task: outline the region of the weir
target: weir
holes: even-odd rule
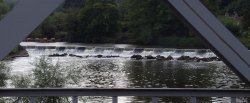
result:
[[[133,55],[135,55],[150,56],[148,55],[155,56],[159,55],[165,57],[172,56],[175,58],[182,56],[197,57],[203,58],[216,57],[216,55],[208,49],[183,49],[163,48],[127,48],[107,47],[96,47],[80,46],[82,47],[76,46],[77,47],[71,46],[40,46],[42,45],[36,46],[28,46],[28,45],[24,47],[28,52],[31,56],[34,55],[43,55],[62,54],[64,53],[77,55],[84,56],[94,56],[98,55],[109,56],[116,56],[129,58],[130,57]]]

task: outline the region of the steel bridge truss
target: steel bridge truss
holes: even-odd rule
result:
[[[218,56],[240,77],[250,83],[250,55],[247,48],[215,17],[199,0],[163,0],[173,12],[178,17],[199,37],[207,44],[214,53]],[[5,17],[0,23],[0,59],[2,59],[28,35],[48,16],[58,7],[65,1],[63,0],[20,0],[16,6]],[[76,103],[76,96],[113,96],[113,102],[116,103],[117,99],[117,96],[150,96],[154,97],[159,96],[187,96],[191,97],[204,96],[227,96],[234,97],[231,103],[235,103],[236,101],[235,97],[242,96],[249,96],[249,90],[212,90],[194,89],[190,90],[180,89],[134,89],[126,89],[122,90],[116,89],[109,90],[105,89],[90,89],[92,90],[86,89],[77,90],[73,89],[7,89],[0,89],[0,96],[29,96],[33,97],[35,96],[63,96],[64,93],[69,94],[74,97],[75,103]],[[192,102],[193,103],[197,102],[193,97]],[[34,97],[30,100],[34,102]]]

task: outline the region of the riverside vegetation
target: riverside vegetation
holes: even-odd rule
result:
[[[128,44],[151,45],[159,45],[167,47],[182,48],[205,48],[203,44],[180,22],[168,9],[161,0],[121,0],[118,2],[115,0],[84,0],[83,5],[65,6],[66,4],[61,7],[44,21],[38,28],[31,33],[30,38],[55,38],[59,41],[89,43],[124,43]],[[249,48],[250,46],[250,34],[249,30],[250,24],[250,14],[249,10],[250,0],[201,0],[226,26],[232,32]],[[2,0],[0,0],[0,17],[3,18],[5,13],[10,10],[10,6],[5,4]],[[76,5],[79,2],[75,2]]]
[[[146,45],[160,45],[168,47],[185,48],[205,48],[199,40],[195,38],[193,34],[178,20],[175,18],[161,0],[144,0],[143,2],[140,0],[123,0],[122,2],[118,3],[113,0],[85,0],[84,5],[77,7],[64,7],[60,8],[50,16],[34,31],[33,31],[29,37],[34,38],[55,38],[59,41],[89,43],[124,43]],[[51,59],[44,57],[42,57],[33,63],[34,67],[31,74],[25,75],[12,75],[10,72],[11,68],[8,67],[6,63],[0,62],[0,88],[4,88],[9,85],[15,88],[45,88],[56,87],[61,88],[66,86],[66,84],[77,84],[84,77],[82,72],[85,72],[83,67],[75,68],[62,67],[57,63],[51,63]],[[250,0],[203,0],[203,2],[226,26],[232,32],[250,49],[250,11],[249,13],[250,5]],[[66,97],[63,98],[59,97],[42,97],[37,99],[37,102],[42,103],[65,103],[70,102],[70,99]],[[16,103],[19,102],[28,103],[29,101],[27,97],[20,97],[16,98],[0,98],[0,103],[6,103],[7,101]],[[0,19],[2,19],[8,11],[10,11],[12,6],[7,4],[2,0],[0,0]],[[188,75],[186,71],[197,74],[212,74],[213,72],[202,71],[202,73],[186,69],[185,71],[175,68],[174,71],[180,75],[182,81],[184,77],[188,78],[182,74]],[[143,69],[138,68],[138,64],[141,65],[144,63],[134,62],[132,67],[135,67],[134,72],[135,76],[140,76],[143,70]],[[202,84],[206,87],[208,79],[201,82],[196,79],[192,79],[196,82]],[[13,52],[14,54],[20,50],[16,48]],[[228,69],[213,74],[220,74]],[[151,77],[146,75],[139,78]],[[210,68],[207,70],[219,70]],[[148,73],[151,75],[157,75],[153,73]],[[168,80],[175,82],[172,78]],[[91,68],[95,68],[95,66],[90,66]],[[7,81],[11,81],[10,85]],[[173,83],[169,83],[169,84],[177,85]],[[165,69],[170,71],[172,69]],[[135,82],[139,84],[142,82]]]
[[[13,75],[10,73],[10,69],[5,62],[0,62],[0,87],[2,88],[6,88],[7,86],[7,84],[12,87],[17,88],[61,88],[65,86],[67,75],[70,75],[64,72],[66,71],[63,71],[67,69],[60,67],[61,66],[57,63],[55,64],[51,63],[51,59],[50,59],[46,57],[42,57],[38,59],[33,63],[34,67],[31,74],[25,75],[21,74],[17,74]],[[65,103],[69,102],[68,98],[64,97],[40,97],[38,98],[37,99],[38,103]],[[25,103],[29,103],[29,99],[26,97],[17,97],[15,98],[0,98],[0,103],[7,103],[5,102],[18,103],[20,102]],[[7,83],[7,81],[11,81],[11,83]]]

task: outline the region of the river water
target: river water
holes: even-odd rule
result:
[[[22,46],[26,47],[30,57],[20,57],[15,59],[9,63],[12,69],[12,74],[30,74],[34,68],[32,63],[38,59],[43,55],[50,55],[54,53],[69,53],[85,56],[91,56],[80,58],[67,56],[65,57],[56,57],[50,58],[54,64],[57,62],[63,67],[67,69],[72,78],[68,79],[65,88],[219,88],[223,89],[228,88],[248,88],[244,81],[240,79],[221,61],[201,62],[172,60],[146,60],[148,59],[136,60],[130,59],[130,55],[139,54],[143,56],[150,55],[160,55],[167,56],[171,55],[172,57],[177,58],[184,55],[192,57],[210,57],[215,56],[210,50],[187,50],[146,47],[142,47],[131,45],[92,45],[76,44],[54,43],[21,43]],[[148,97],[119,97],[119,103],[148,103],[152,100]],[[107,103],[111,101],[111,97],[83,97],[79,99],[83,102],[92,103]],[[230,98],[222,97],[224,98],[212,97],[210,98],[199,98],[198,102],[208,103],[212,102],[217,103],[225,103],[230,101]],[[167,98],[165,97],[160,99],[160,103],[180,103],[187,102],[189,98]],[[117,55],[120,57],[110,58],[98,58],[93,56],[95,55]],[[248,99],[238,99],[239,102],[247,102]],[[124,49],[118,52],[114,52],[116,48],[122,48]],[[84,50],[77,49],[77,47],[85,47]],[[67,47],[64,49],[56,49],[58,47]],[[147,48],[142,51],[136,48]],[[49,47],[53,48],[55,45],[55,49],[48,49]],[[135,52],[135,50],[141,51],[142,52]]]

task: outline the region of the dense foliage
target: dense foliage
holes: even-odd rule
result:
[[[111,0],[87,0],[85,1],[85,5],[81,10],[79,16],[79,20],[80,20],[79,24],[80,28],[80,35],[82,35],[82,39],[79,41],[82,41],[90,43],[95,43],[106,42],[104,38],[106,38],[114,36],[114,33],[118,32],[118,24],[119,14],[116,3]]]
[[[180,37],[187,37],[189,33],[187,28],[183,26],[183,24],[178,21],[169,11],[167,7],[163,4],[161,0],[144,0],[144,2],[141,2],[141,0],[126,0],[124,3],[125,7],[124,9],[128,12],[125,14],[125,20],[127,20],[122,22],[126,22],[127,26],[126,26],[129,33],[133,34],[132,37],[135,38],[135,43],[140,44],[157,44],[158,40],[159,39],[163,37],[173,36]]]
[[[4,16],[9,10],[11,8],[4,2],[2,1],[4,0],[0,0],[0,21]]]
[[[0,61],[0,87],[2,87],[6,86],[6,80],[9,78],[8,75],[10,69],[6,66],[6,64]]]
[[[236,14],[243,17],[242,22],[243,20],[242,24],[245,30],[246,29],[250,29],[249,26],[250,28],[250,18],[249,20],[250,16],[250,11],[249,13],[250,7],[250,1],[248,0],[236,0],[232,2],[225,10],[226,11],[230,13],[231,14],[233,14],[238,13]]]
[[[30,36],[33,38],[55,38],[59,41],[90,43],[126,43],[146,45],[161,45],[169,47],[192,47],[197,48],[204,47],[198,39],[194,39],[194,35],[173,15],[161,0],[121,0],[118,4],[116,0],[85,0],[83,4],[76,7],[71,7],[68,5],[54,13],[43,22]],[[220,20],[237,36],[243,40],[246,45],[249,40],[248,38],[250,23],[250,11],[249,13],[250,5],[250,0],[201,0]],[[8,7],[0,0],[0,8],[5,8],[0,10],[0,15],[5,13],[8,11]],[[170,39],[172,42],[168,42]],[[195,43],[197,44],[190,44]]]
[[[58,64],[60,63],[53,64],[51,60],[51,59],[48,58],[43,56],[42,57],[36,60],[33,64],[34,64],[34,68],[30,74],[26,75],[16,75],[12,76],[11,81],[12,79],[12,85],[16,88],[61,88],[65,86],[66,82],[66,75],[63,68]],[[67,103],[68,99],[69,98],[55,97],[38,97],[37,100],[38,103]],[[10,100],[8,101],[16,101],[13,103],[20,103],[18,102],[25,103],[29,103],[29,102],[28,98],[24,97],[18,97]]]

